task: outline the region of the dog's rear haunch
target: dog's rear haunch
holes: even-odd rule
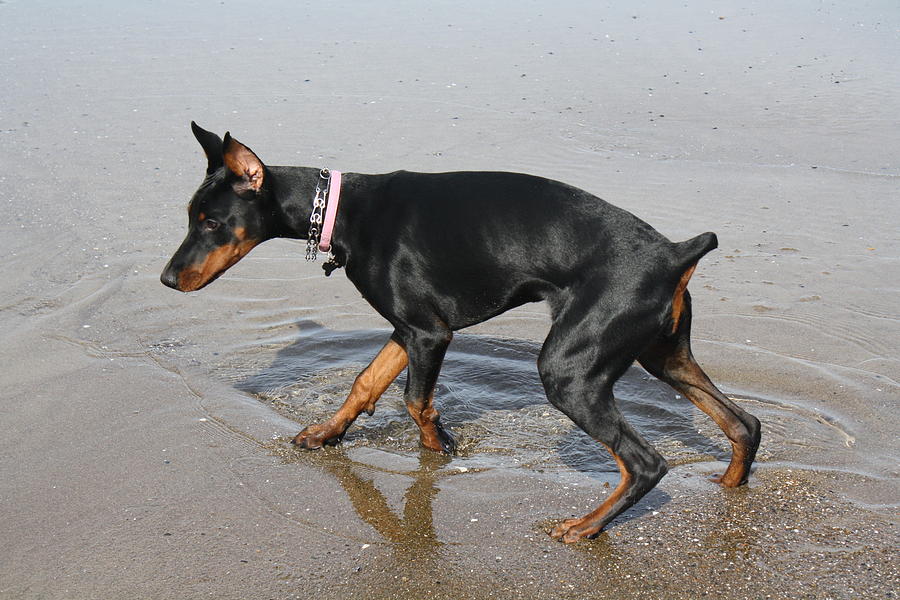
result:
[[[390,340],[355,381],[345,403],[328,421],[307,427],[294,438],[295,445],[311,449],[338,443],[361,411],[373,412],[380,395],[405,368],[408,372],[404,400],[420,431],[422,445],[435,451],[454,452],[456,442],[441,422],[432,398],[443,359],[454,332],[528,302],[547,301],[553,322],[537,365],[549,401],[610,452],[621,470],[621,481],[611,495],[591,514],[559,524],[551,534],[567,542],[597,535],[604,526],[646,494],[668,471],[665,459],[626,422],[613,397],[613,383],[635,362],[688,398],[718,424],[731,442],[733,453],[726,471],[715,479],[726,488],[745,484],[760,441],[760,423],[720,392],[694,360],[690,349],[691,301],[686,285],[700,258],[718,245],[715,234],[708,233],[674,244],[637,217],[579,189],[541,177],[499,172],[416,173],[401,171],[382,175],[343,174],[327,272],[339,265],[374,309],[394,326]],[[196,291],[211,282],[261,242],[277,237],[305,239],[322,233],[309,225],[316,190],[328,184],[318,168],[265,166],[251,150],[226,133],[224,139],[191,124],[208,160],[205,179],[189,203],[189,233],[162,273],[161,282],[180,291]]]

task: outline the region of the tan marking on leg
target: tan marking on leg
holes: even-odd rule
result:
[[[672,302],[672,310],[671,314],[673,322],[672,329],[673,334],[677,329],[678,325],[684,305],[684,293],[687,287],[688,282],[698,264],[694,262],[683,274],[674,292]]]
[[[384,392],[408,364],[408,356],[405,349],[391,339],[382,349],[369,365],[356,379],[346,401],[336,413],[335,417],[347,418],[351,423],[364,409],[370,413],[374,412],[375,404]]]
[[[725,487],[737,487],[745,483],[749,477],[751,448],[747,444],[742,442],[739,434],[746,429],[729,405],[733,406],[730,400],[715,386],[702,369],[692,358],[680,365],[681,378],[684,383],[679,388],[689,400],[710,417],[728,437],[732,447],[732,457],[726,472],[721,476],[712,479]]]
[[[443,449],[437,429],[435,424],[439,417],[439,412],[433,407],[433,394],[424,401],[422,410],[418,411],[414,406],[407,405],[408,412],[420,429],[420,441],[425,447],[441,453]]]
[[[610,496],[595,510],[581,518],[575,519],[568,519],[553,529],[551,536],[555,538],[562,538],[562,542],[569,543],[577,541],[585,537],[593,535],[599,532],[601,528],[598,524],[602,521],[618,502],[625,493],[632,486],[633,477],[619,457],[609,446],[604,445],[615,460],[620,471],[621,478],[619,484]]]
[[[366,369],[358,375],[345,402],[327,422],[309,426],[295,436],[294,443],[310,448],[318,448],[327,440],[341,437],[364,409],[371,415],[374,411],[376,402],[408,364],[408,356],[405,349],[392,339],[382,349]]]
[[[693,357],[685,330],[680,339],[660,341],[648,347],[639,358],[640,363],[652,374],[686,397],[696,406],[713,419],[730,441],[733,451],[731,461],[725,475],[712,479],[726,487],[736,487],[747,481],[759,442],[759,423],[756,418],[745,411],[716,387]]]

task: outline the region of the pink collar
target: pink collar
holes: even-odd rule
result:
[[[331,248],[331,240],[337,213],[341,188],[341,171],[330,170],[329,186],[327,196],[327,205],[324,217],[323,227],[319,245],[319,249],[324,252],[329,252]]]

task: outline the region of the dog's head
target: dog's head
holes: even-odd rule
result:
[[[254,247],[269,238],[266,216],[272,212],[266,208],[271,201],[266,188],[267,170],[254,152],[226,133],[223,139],[191,122],[193,133],[205,152],[208,162],[206,177],[192,198],[188,206],[189,226],[187,236],[165,268],[161,276],[162,283],[177,290],[186,292],[198,290],[210,283],[236,263]]]

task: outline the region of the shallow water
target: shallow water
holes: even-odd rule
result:
[[[611,456],[547,401],[535,367],[541,345],[530,341],[461,334],[454,339],[446,358],[435,396],[443,422],[458,437],[460,465],[484,467],[500,466],[539,470],[619,473]],[[233,345],[208,376],[234,382],[234,386],[304,426],[324,421],[340,406],[367,357],[373,357],[390,336],[389,330],[332,331],[308,320],[296,323],[296,340],[273,353]],[[628,420],[674,465],[729,460],[730,446],[712,421],[688,401],[635,365],[620,380],[614,389],[617,402]],[[796,405],[743,396],[737,400],[765,423],[764,438],[758,460],[782,460],[853,446],[855,440],[838,422]],[[402,398],[405,375],[401,375],[383,396],[373,417],[363,414],[349,430],[342,444],[350,448],[361,445],[418,457],[418,430],[407,414]],[[271,347],[264,338],[256,342],[263,347]],[[271,342],[283,339],[282,331]]]

